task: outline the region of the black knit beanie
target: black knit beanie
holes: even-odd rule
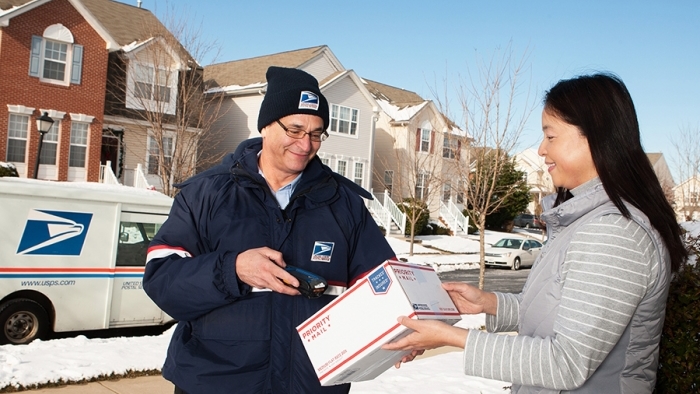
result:
[[[319,88],[318,81],[311,75],[299,69],[272,66],[267,69],[266,78],[268,83],[267,90],[260,108],[258,119],[258,127],[259,131],[273,122],[291,114],[308,114],[322,117],[324,131],[329,127],[329,105]]]

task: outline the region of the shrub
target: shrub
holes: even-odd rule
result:
[[[400,210],[406,214],[407,218],[405,235],[410,235],[412,225],[410,219],[413,215],[414,209],[417,210],[416,215],[417,213],[416,229],[413,235],[420,235],[424,227],[429,223],[429,211],[426,203],[422,201],[415,201],[409,198],[404,198],[403,203],[398,206]]]
[[[452,235],[452,231],[448,228],[442,226],[438,223],[434,222],[429,222],[423,229],[420,233],[415,235]]]
[[[659,367],[657,376],[656,393],[687,393],[700,391],[700,260],[700,237],[688,237],[688,244],[691,257],[695,255],[695,261],[684,264],[674,276],[671,282],[668,298],[665,321],[660,344]]]
[[[18,173],[15,166],[14,165],[10,163],[0,162],[0,177],[19,177]]]

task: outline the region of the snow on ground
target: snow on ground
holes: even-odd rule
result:
[[[128,371],[159,370],[162,366],[170,338],[175,328],[173,327],[161,335],[155,336],[126,338],[88,339],[84,336],[46,341],[37,341],[25,346],[0,345],[0,388],[11,386],[25,386],[63,381],[79,381],[109,374],[123,374]],[[351,393],[438,393],[508,393],[502,389],[509,383],[466,376],[461,372],[462,364],[461,353],[458,349],[449,348],[428,352],[413,362],[405,364],[399,369],[391,368],[374,380],[352,384]],[[458,325],[467,328],[478,328],[484,325],[484,314],[478,315],[465,315]]]
[[[162,367],[169,341],[174,327],[159,336],[99,339],[88,339],[84,336],[46,341],[36,341],[26,346],[0,345],[0,388],[8,386],[24,386],[62,381],[79,381],[109,374],[122,374],[127,371],[158,370]],[[458,349],[448,348],[430,351],[413,362],[405,364],[399,369],[391,368],[372,381],[353,383],[351,394],[388,393],[406,394],[417,393],[465,393],[500,394],[509,393],[509,383],[463,375],[462,370],[462,354]],[[408,256],[409,244],[404,238],[386,237],[399,258],[405,258],[410,262],[433,265],[444,271],[455,265],[465,268],[478,268],[478,239],[474,236],[464,237],[428,236],[419,238],[422,243],[414,245],[414,256]],[[478,328],[484,325],[484,315],[462,315],[463,320],[456,325],[466,328]],[[485,232],[486,243],[493,243],[507,234],[492,232]],[[683,225],[696,235],[700,234],[700,224],[696,222]],[[438,254],[438,249],[450,253]]]

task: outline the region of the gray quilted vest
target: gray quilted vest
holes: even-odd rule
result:
[[[581,387],[568,393],[616,393],[635,394],[652,393],[658,365],[658,346],[663,326],[668,286],[670,279],[669,255],[658,233],[653,229],[646,216],[633,206],[626,204],[634,220],[649,234],[655,245],[660,263],[656,280],[643,298],[619,341],[598,368]],[[562,289],[561,270],[571,238],[581,226],[598,217],[619,211],[609,199],[600,182],[592,181],[593,185],[560,206],[547,210],[541,215],[547,225],[548,241],[531,270],[521,295],[519,329],[521,335],[542,337],[553,336],[553,325],[558,309]],[[511,393],[523,394],[538,393],[558,393],[562,391],[514,385]],[[542,200],[545,208],[552,207],[556,195],[551,195]]]

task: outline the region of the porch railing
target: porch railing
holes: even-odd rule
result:
[[[99,179],[100,183],[120,185],[120,183],[112,170],[111,165],[111,161],[106,161],[106,163],[100,165],[100,174]]]
[[[136,188],[147,189],[154,189],[152,188],[154,187],[149,184],[143,171],[142,165],[139,163],[134,173],[134,187]]]
[[[440,215],[446,223],[451,230],[456,234],[467,234],[469,221],[467,217],[464,216],[459,208],[453,203],[451,198],[446,203],[441,201],[440,204]]]
[[[400,210],[391,198],[388,191],[385,190],[383,194],[383,205],[390,215],[391,219],[396,225],[399,229],[401,234],[405,234],[406,226],[406,214]]]

